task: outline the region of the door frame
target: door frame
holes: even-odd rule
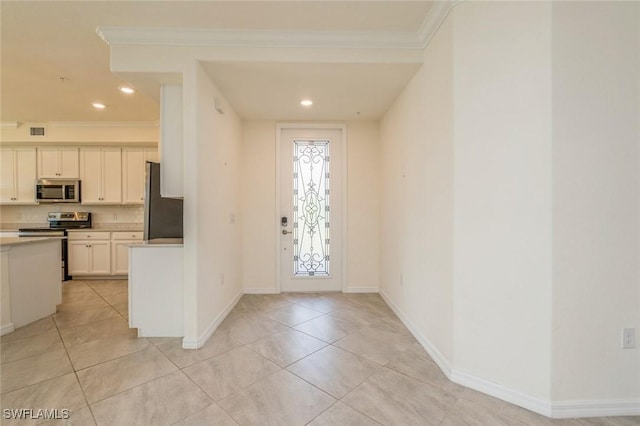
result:
[[[276,258],[276,291],[278,294],[282,293],[281,272],[282,268],[281,241],[281,226],[279,221],[280,215],[281,177],[281,141],[282,131],[290,129],[311,130],[341,130],[341,142],[342,168],[341,172],[342,194],[342,245],[337,250],[342,259],[342,269],[339,278],[343,294],[348,286],[346,281],[348,266],[347,258],[348,234],[348,208],[347,199],[348,189],[347,185],[348,181],[347,168],[348,159],[347,138],[347,125],[344,123],[323,122],[319,123],[309,122],[283,122],[281,123],[276,123],[276,167],[275,214]]]

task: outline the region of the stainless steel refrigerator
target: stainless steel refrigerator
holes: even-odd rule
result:
[[[145,201],[144,208],[144,240],[152,242],[160,242],[165,239],[183,239],[183,200],[170,198],[161,197],[160,192],[160,169],[161,165],[159,163],[147,162],[146,167]]]

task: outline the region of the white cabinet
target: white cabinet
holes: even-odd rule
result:
[[[127,275],[129,267],[129,245],[143,241],[143,231],[89,231],[79,230],[77,231],[69,231],[68,235],[69,259],[69,274],[73,276],[94,275],[94,276]]]
[[[38,174],[38,178],[71,178],[76,179],[80,177],[79,168],[78,147],[41,147],[37,149]]]
[[[147,161],[155,162],[159,162],[158,150],[154,148],[123,148],[122,156],[123,160],[123,202],[127,204],[142,204],[144,200],[145,168]]]
[[[122,159],[121,148],[81,148],[80,153],[81,204],[120,204],[122,200]]]
[[[127,275],[129,268],[129,245],[142,241],[143,236],[143,232],[122,232],[112,232],[111,243],[111,261],[112,259],[111,272],[114,275]]]
[[[0,151],[0,203],[5,204],[35,204],[36,156],[36,149],[33,147],[25,148],[2,148]]]
[[[110,232],[70,232],[68,237],[69,259],[69,274],[73,276],[76,275],[111,275],[111,251]]]

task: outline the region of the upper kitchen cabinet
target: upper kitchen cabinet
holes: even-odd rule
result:
[[[158,162],[159,160],[158,150],[155,148],[123,148],[123,202],[127,204],[142,204],[144,200],[145,168],[147,161]]]
[[[81,200],[82,204],[120,204],[122,201],[122,157],[121,148],[80,148],[80,155]]]
[[[38,178],[69,178],[76,179],[80,177],[79,168],[78,147],[42,147],[37,149],[38,171]]]
[[[36,149],[33,147],[29,147],[21,148],[2,148],[0,151],[0,204],[35,204],[36,156]]]

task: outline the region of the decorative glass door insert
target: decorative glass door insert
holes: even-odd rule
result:
[[[313,277],[330,276],[330,191],[329,140],[293,140],[293,276],[298,277]]]

